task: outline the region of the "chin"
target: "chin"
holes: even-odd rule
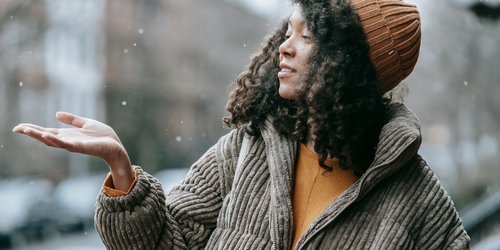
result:
[[[298,94],[296,90],[285,85],[281,84],[280,83],[279,90],[279,95],[283,98],[289,100],[294,100],[297,96]]]

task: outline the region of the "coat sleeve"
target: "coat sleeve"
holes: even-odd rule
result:
[[[224,191],[223,186],[226,181],[224,176],[228,171],[223,169],[221,165],[227,165],[234,159],[230,155],[223,159],[219,159],[222,152],[229,147],[237,148],[236,140],[237,134],[235,130],[222,138],[217,144],[212,147],[196,162],[192,165],[185,180],[166,195],[157,179],[144,171],[139,167],[135,167],[138,179],[136,184],[127,196],[109,197],[103,191],[98,195],[95,211],[95,226],[107,249],[203,249],[216,225],[217,218],[222,205]],[[235,148],[226,152],[238,152]]]
[[[457,250],[470,249],[470,238],[464,228],[461,220],[452,200],[441,184],[434,173],[428,185],[432,187],[427,195],[426,204],[424,208],[422,216],[422,224],[416,247],[418,249],[442,249]]]

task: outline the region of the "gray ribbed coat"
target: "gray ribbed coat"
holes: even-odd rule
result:
[[[261,137],[250,139],[249,152],[241,167],[236,168],[244,131],[238,128],[224,136],[193,165],[185,180],[166,195],[157,180],[137,166],[138,182],[127,197],[107,197],[103,192],[98,196],[95,219],[96,228],[108,249],[287,249],[291,247],[293,225],[291,196],[294,177],[294,165],[297,149],[297,142],[286,137],[280,136],[271,125],[262,130]],[[393,104],[391,108],[392,118],[383,128],[374,161],[364,175],[328,206],[310,226],[297,244],[297,249],[469,249],[469,239],[451,200],[432,171],[417,153],[421,140],[419,121],[403,104]]]

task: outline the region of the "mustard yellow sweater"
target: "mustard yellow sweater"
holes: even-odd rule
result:
[[[347,189],[355,182],[356,177],[352,170],[343,170],[338,166],[338,162],[334,159],[328,159],[325,163],[333,168],[331,172],[326,170],[320,166],[318,161],[319,155],[307,148],[304,144],[300,144],[296,166],[296,170],[292,201],[293,209],[293,224],[294,232],[292,249],[294,249],[298,241],[307,229],[323,210],[336,198]]]

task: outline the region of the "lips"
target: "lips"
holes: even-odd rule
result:
[[[280,63],[279,68],[280,66],[280,71],[278,72],[278,76],[279,78],[283,78],[291,76],[292,74],[296,72],[297,71],[288,65],[284,63]]]

